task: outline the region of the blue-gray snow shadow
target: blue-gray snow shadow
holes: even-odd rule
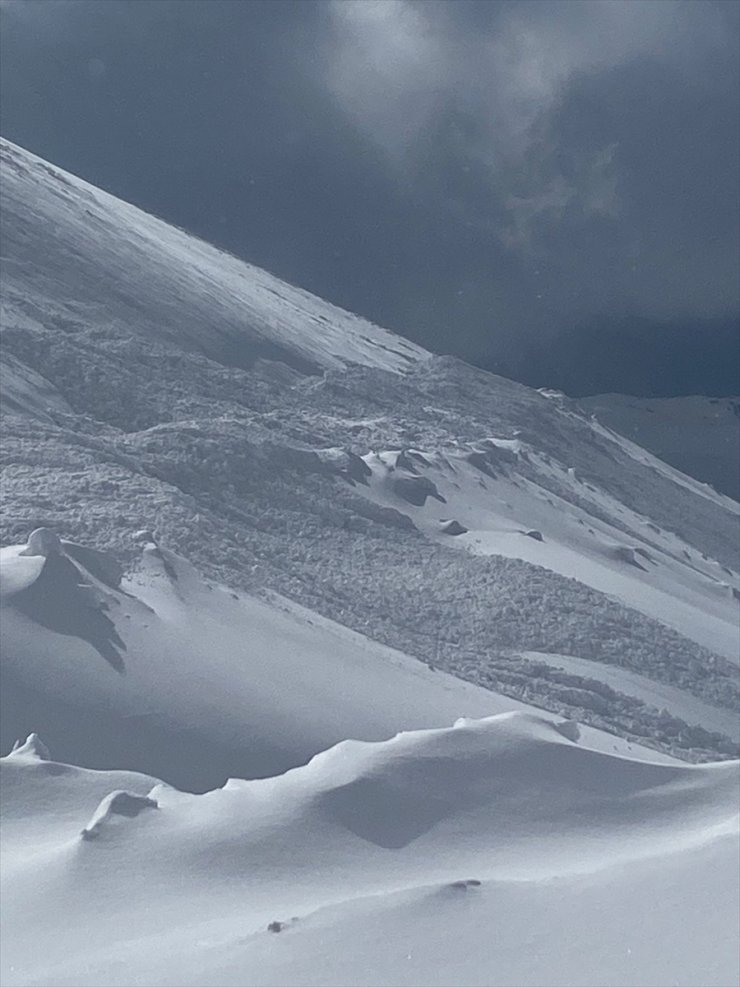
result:
[[[371,778],[361,778],[323,794],[322,801],[324,809],[358,837],[386,849],[400,849],[418,838],[442,820],[449,811],[449,800],[426,794],[422,795],[389,785],[383,780]]]
[[[117,632],[114,623],[106,614],[107,604],[96,596],[91,586],[85,582],[83,574],[66,556],[50,553],[39,576],[32,585],[18,593],[12,599],[12,606],[38,624],[59,634],[77,637],[88,642],[119,674],[125,674],[125,665],[120,653],[126,650],[126,645]]]

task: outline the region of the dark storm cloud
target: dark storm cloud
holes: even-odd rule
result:
[[[610,389],[693,390],[685,341],[707,336],[707,352],[720,352],[716,373],[707,369],[700,387],[724,389],[737,340],[738,298],[738,8],[734,3],[608,0],[597,3],[370,0],[241,2],[156,0],[4,0],[2,12],[2,132],[12,140],[276,273],[427,344],[537,383],[565,383],[573,390],[590,390],[617,339],[637,346],[632,371],[626,356]],[[648,364],[665,377],[644,384]],[[679,349],[667,363],[655,354],[669,352],[671,338]],[[570,351],[567,376],[557,354]]]

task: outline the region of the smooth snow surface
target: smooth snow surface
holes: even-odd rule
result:
[[[144,776],[82,771],[19,752],[3,759],[3,984],[12,985],[361,985],[553,985],[727,987],[738,982],[738,763],[699,766],[661,765],[601,754],[567,738],[571,729],[530,714],[512,713],[439,730],[405,733],[379,744],[344,742],[278,778],[234,782],[204,796],[185,795]],[[90,840],[79,835],[99,801],[122,789],[142,811],[125,811]]]

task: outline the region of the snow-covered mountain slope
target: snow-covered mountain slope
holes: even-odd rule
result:
[[[71,407],[45,379],[25,365],[10,353],[1,353],[0,358],[0,408],[12,414],[26,414],[48,420],[47,408],[67,414],[72,413]]]
[[[151,544],[144,545],[138,569],[120,585],[105,576],[106,556],[82,556],[80,545],[57,544],[47,532],[47,555],[24,555],[21,545],[0,551],[0,641],[3,657],[0,727],[5,751],[36,724],[61,758],[96,769],[122,763],[194,791],[222,784],[228,776],[261,777],[294,768],[342,739],[384,740],[398,731],[451,723],[460,716],[479,717],[528,706],[433,669],[277,596],[264,602],[203,580],[186,561]],[[640,756],[636,746],[584,727],[591,746]],[[30,551],[38,548],[44,532],[35,535]]]
[[[74,332],[76,325],[92,322],[109,326],[111,318],[125,331],[203,353],[228,365],[248,367],[261,358],[278,359],[304,370],[342,366],[351,361],[398,371],[427,354],[417,346],[284,282],[201,241],[51,165],[5,140],[0,146],[3,186],[3,320],[39,321],[46,326],[53,319],[61,331]]]
[[[414,451],[372,453],[363,458],[370,471],[363,491],[376,502],[402,510],[427,537],[478,554],[492,554],[522,559],[583,582],[672,627],[706,647],[731,659],[740,660],[740,629],[737,618],[740,581],[714,561],[705,558],[674,532],[662,529],[570,470],[521,440],[484,439],[478,443],[442,453]],[[553,478],[562,492],[554,493],[547,479]]]
[[[597,417],[599,421],[621,433],[685,473],[709,484],[719,491],[740,501],[740,397],[717,397],[693,396],[655,399],[616,394],[605,394],[579,399],[579,403]]]
[[[33,528],[50,527],[69,544],[109,552],[133,578],[142,551],[134,533],[151,528],[159,545],[187,559],[212,583],[267,600],[275,593],[363,636],[491,690],[691,758],[725,756],[736,749],[710,725],[663,717],[651,698],[618,693],[598,678],[599,665],[622,668],[725,713],[738,702],[738,504],[690,479],[597,422],[575,402],[544,394],[415,347],[253,269],[99,191],[11,145],[3,144],[3,329],[0,353],[13,389],[2,409],[3,492],[0,537],[4,545],[23,544]],[[35,631],[21,652],[22,634],[7,638],[3,663],[53,668],[48,640]],[[126,656],[97,617],[87,631],[103,650],[104,674],[115,678]],[[594,676],[571,674],[521,655],[541,652],[594,662]],[[33,578],[33,563],[10,554],[5,566],[10,582]],[[28,704],[41,703],[44,682],[33,679]],[[115,636],[125,643],[134,631],[118,625],[111,601]],[[87,667],[81,651],[74,668]]]
[[[529,714],[514,713],[477,721],[461,720],[452,728],[400,734],[382,743],[341,742],[303,767],[271,779],[232,782],[207,795],[186,795],[141,775],[90,772],[50,761],[36,738],[2,761],[2,818],[3,984],[52,984],[361,985],[557,985],[726,986],[738,981],[738,763],[691,766],[641,762],[590,750],[572,729]]]

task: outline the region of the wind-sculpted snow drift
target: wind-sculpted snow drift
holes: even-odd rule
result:
[[[400,734],[382,743],[345,742],[317,756],[306,766],[263,781],[234,781],[204,796],[185,795],[142,775],[86,771],[41,759],[24,747],[3,760],[3,984],[99,984],[471,984],[718,985],[737,983],[738,763],[688,766],[640,762],[589,750],[572,729],[529,714],[507,714],[482,720],[461,720],[451,728]]]

